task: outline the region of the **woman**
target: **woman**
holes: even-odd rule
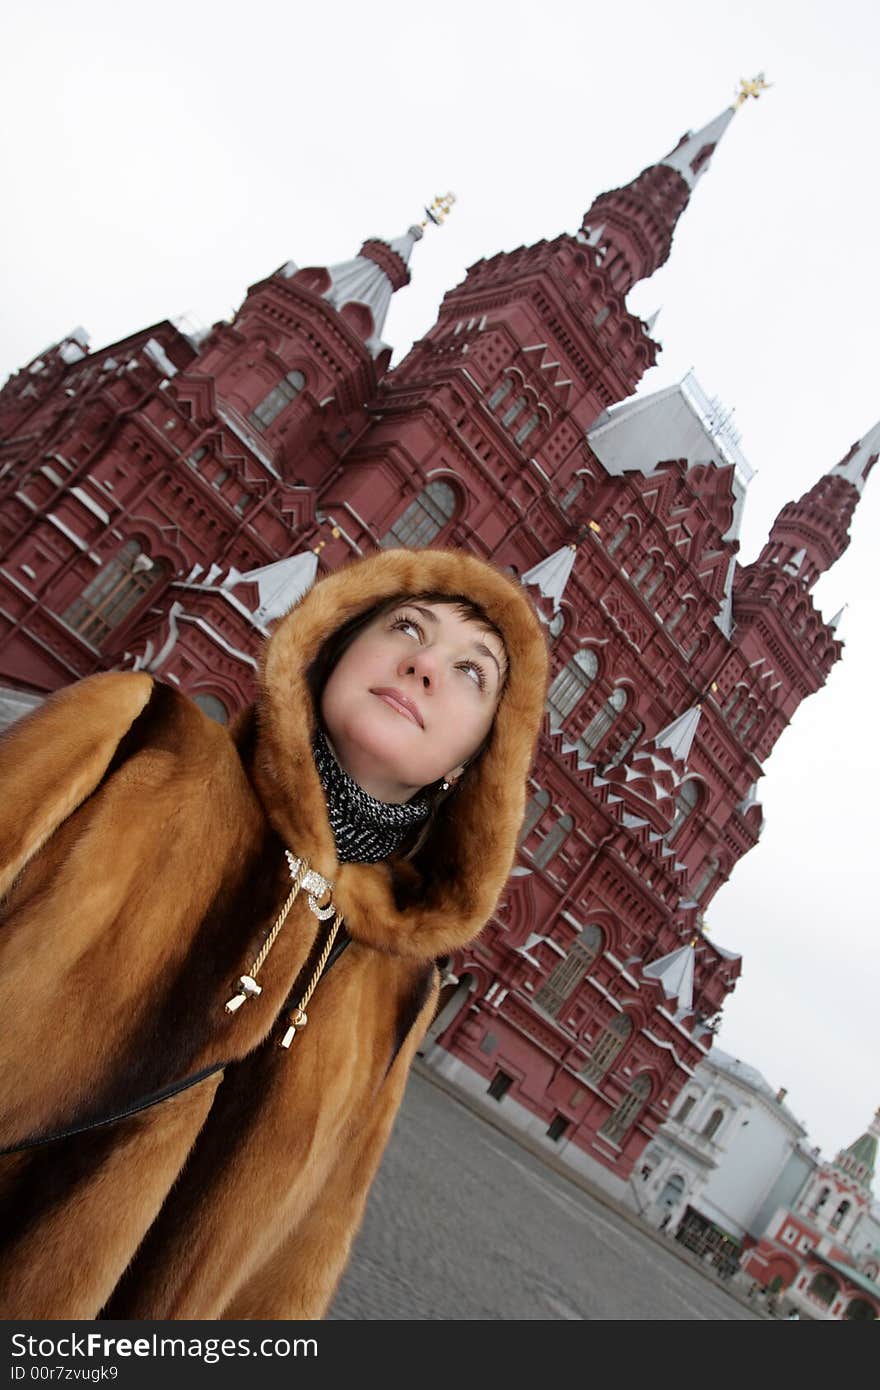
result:
[[[0,1228],[0,1316],[8,1318],[312,1318],[322,1316],[338,1283],[418,1045],[433,1015],[438,990],[435,960],[471,940],[492,912],[512,863],[546,683],[546,649],[539,623],[519,586],[487,565],[460,553],[395,551],[375,556],[323,579],[276,628],[263,658],[258,699],[230,736],[178,692],[144,674],[101,674],[59,693],[0,742],[2,909],[0,917],[0,1150]]]

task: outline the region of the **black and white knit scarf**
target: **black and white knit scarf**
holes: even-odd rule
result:
[[[414,827],[424,823],[430,812],[430,800],[424,796],[402,804],[385,803],[369,795],[348,775],[336,760],[321,730],[316,733],[313,748],[316,767],[324,790],[330,824],[333,831],[339,861],[373,863],[386,858],[400,846]]]

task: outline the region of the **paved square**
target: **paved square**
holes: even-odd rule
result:
[[[394,1132],[370,1198],[363,1228],[329,1316],[334,1319],[442,1320],[447,1319],[510,1320],[606,1319],[701,1320],[751,1319],[756,1316],[721,1287],[551,1169],[424,1077],[412,1074]]]

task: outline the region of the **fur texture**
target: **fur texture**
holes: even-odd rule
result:
[[[242,721],[237,742],[180,694],[142,674],[96,676],[58,694],[0,741],[3,813],[0,817],[0,1004],[5,1029],[0,1072],[0,1148],[115,1112],[141,1096],[220,1061],[228,1067],[151,1110],[0,1160],[0,1316],[8,1318],[309,1318],[322,1316],[341,1274],[403,1092],[409,1064],[436,1006],[437,974],[433,961],[471,940],[491,913],[511,867],[546,686],[546,648],[540,626],[519,586],[480,561],[454,552],[399,552],[378,555],[323,579],[277,627],[265,650],[255,716]],[[504,635],[511,667],[489,747],[445,807],[417,863],[338,864],[310,744],[315,719],[305,675],[323,640],[349,618],[394,595],[421,592],[464,593],[479,603]],[[250,965],[289,890],[285,845],[330,879],[352,942],[310,1001],[308,1025],[287,1052],[279,1047],[285,1001],[308,978],[326,931],[299,897],[260,975],[262,994],[231,1016],[223,1009],[237,979]]]

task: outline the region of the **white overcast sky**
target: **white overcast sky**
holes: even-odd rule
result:
[[[455,214],[415,249],[412,284],[393,303],[385,334],[399,356],[431,325],[442,294],[479,258],[576,228],[593,195],[627,181],[730,103],[739,78],[763,69],[774,88],[739,111],[677,232],[669,264],[629,295],[630,308],[646,317],[659,305],[663,353],[639,393],[670,385],[692,367],[704,388],[735,409],[744,452],[757,472],[747,503],[741,560],[754,558],[779,507],[811,486],[880,416],[878,253],[879,7],[871,0],[738,0],[631,0],[624,6],[569,0],[444,0],[444,4],[164,0],[134,6],[97,0],[33,0],[6,9],[0,71],[2,166],[0,379],[78,323],[98,347],[165,317],[188,313],[207,324],[231,313],[250,284],[290,258],[305,266],[349,258],[367,235],[398,236],[436,193],[456,192]],[[813,591],[826,618],[846,602],[844,656],[823,691],[803,705],[769,761],[760,788],[767,821],[761,844],[740,865],[708,914],[713,936],[744,956],[743,977],[727,1008],[719,1043],[789,1089],[789,1104],[827,1154],[857,1137],[880,1102],[877,1043],[880,918],[876,900],[878,600],[876,550],[880,533],[880,469],[857,510],[849,552]]]

